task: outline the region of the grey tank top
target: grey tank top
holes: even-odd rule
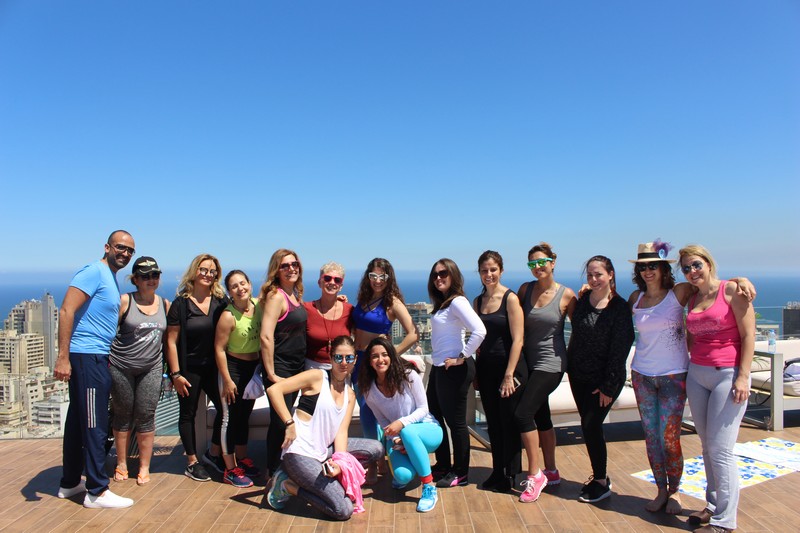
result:
[[[529,371],[539,371],[555,373],[565,372],[567,365],[567,355],[564,332],[565,313],[561,312],[560,305],[566,286],[560,285],[553,299],[545,307],[535,308],[531,302],[531,294],[536,282],[532,281],[528,285],[523,299],[524,322],[524,341],[523,352]]]
[[[154,315],[147,315],[141,312],[130,292],[130,302],[128,311],[118,329],[117,334],[112,343],[109,360],[112,365],[121,370],[135,372],[149,370],[162,362],[162,339],[167,327],[167,320],[163,300],[159,297],[161,304]]]

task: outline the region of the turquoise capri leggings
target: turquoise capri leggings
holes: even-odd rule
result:
[[[406,426],[401,430],[400,434],[406,453],[392,449],[392,438],[386,436],[385,441],[390,466],[396,483],[404,485],[410,482],[417,476],[424,477],[431,474],[431,468],[429,454],[435,451],[442,442],[443,434],[441,427],[435,422],[419,422]]]

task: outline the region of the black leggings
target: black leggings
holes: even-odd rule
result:
[[[499,390],[504,378],[508,360],[502,357],[491,357],[482,355],[477,358],[476,369],[482,405],[487,421],[489,438],[492,444],[491,449],[493,471],[506,476],[514,476],[521,472],[521,443],[518,429],[514,417],[527,380],[527,369],[523,367],[524,374],[520,375],[515,372],[514,376],[521,381],[520,385],[509,398],[501,398]]]
[[[234,453],[235,446],[246,446],[248,442],[249,430],[249,419],[256,400],[244,400],[242,396],[259,362],[258,360],[249,361],[240,359],[227,355],[227,366],[229,374],[237,389],[234,403],[228,404],[224,401],[221,402],[223,415],[221,427],[222,452],[227,455]],[[219,391],[221,396],[223,388],[222,379],[220,375],[219,384]]]
[[[470,456],[469,431],[466,421],[467,413],[467,396],[469,388],[475,376],[475,363],[473,357],[467,357],[464,364],[451,367],[447,369],[443,366],[434,366],[431,371],[427,391],[427,397],[430,413],[439,421],[444,433],[441,445],[437,449],[435,453],[437,469],[449,470],[451,465],[450,448],[448,436],[448,428],[452,439],[453,449],[452,470],[459,477],[467,476],[469,468]]]
[[[607,475],[607,451],[603,428],[603,422],[622,390],[618,390],[612,397],[612,401],[605,407],[600,406],[599,392],[592,394],[598,387],[593,385],[577,382],[570,380],[570,385],[576,405],[580,414],[582,431],[585,442],[592,466],[594,479],[605,479]]]
[[[266,441],[267,447],[267,467],[270,474],[274,474],[280,465],[281,461],[282,445],[285,438],[285,427],[284,422],[277,413],[275,409],[270,409],[270,419],[268,428]],[[284,401],[286,406],[290,413],[293,411],[295,401],[299,393],[295,392],[290,394],[284,395]],[[293,373],[276,367],[274,372],[280,377],[290,377],[298,372]],[[266,390],[274,383],[267,379],[265,370],[261,375]]]
[[[196,455],[196,438],[194,428],[200,393],[204,392],[213,404],[216,410],[212,434],[212,444],[220,445],[220,432],[222,417],[221,405],[218,384],[218,373],[216,365],[211,364],[199,367],[188,367],[181,372],[182,376],[189,381],[188,396],[179,398],[179,433],[186,455]]]
[[[553,428],[549,404],[549,395],[557,388],[563,377],[563,372],[556,373],[540,371],[532,371],[529,376],[514,416],[519,433],[525,433],[536,430],[545,431]]]

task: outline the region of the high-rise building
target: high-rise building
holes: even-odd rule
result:
[[[0,374],[27,375],[37,368],[45,367],[45,359],[44,338],[41,334],[27,333],[18,333],[15,329],[0,331]]]
[[[800,302],[793,301],[795,302],[788,302],[782,311],[783,319],[783,336],[787,338],[794,336],[800,336]]]
[[[51,294],[45,293],[41,300],[26,300],[18,304],[9,312],[8,316],[4,321],[4,330],[13,330],[26,334],[37,334],[42,336],[44,340],[44,364],[49,368],[53,369],[57,355],[58,309]]]

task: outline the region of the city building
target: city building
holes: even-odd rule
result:
[[[41,300],[26,300],[19,303],[9,312],[8,316],[4,321],[4,330],[15,330],[24,334],[37,334],[42,336],[44,340],[44,359],[46,367],[53,369],[57,353],[58,308],[51,294],[45,293]]]
[[[45,367],[45,351],[44,338],[41,334],[29,333],[19,333],[14,329],[0,331],[0,374],[7,374],[26,375],[41,367]]]
[[[791,302],[788,302],[782,311],[783,325],[783,338],[798,337],[800,336],[800,302],[795,301]]]

